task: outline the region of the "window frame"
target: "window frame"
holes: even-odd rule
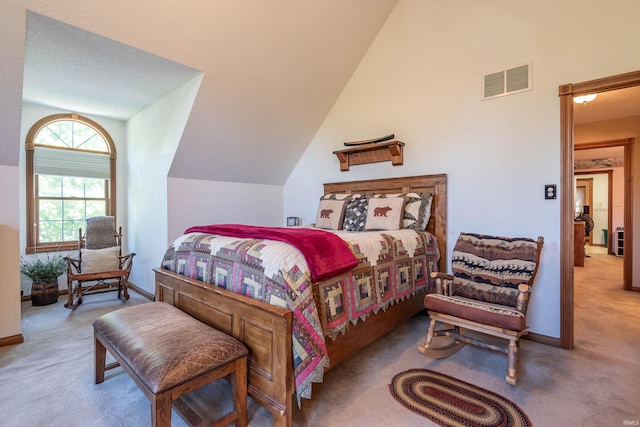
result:
[[[26,156],[26,242],[25,253],[30,254],[45,252],[74,250],[78,248],[78,240],[59,242],[38,243],[38,232],[39,224],[36,214],[36,176],[34,170],[34,156],[35,148],[34,139],[41,130],[52,123],[60,121],[75,121],[92,128],[103,137],[107,144],[109,153],[109,184],[106,189],[108,191],[106,207],[106,215],[111,215],[115,217],[116,209],[116,162],[117,156],[115,142],[104,128],[93,120],[75,113],[62,113],[47,116],[36,122],[28,131],[25,142]]]

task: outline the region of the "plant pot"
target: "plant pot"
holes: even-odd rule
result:
[[[59,294],[58,287],[58,283],[56,280],[55,282],[45,283],[32,283],[31,292],[31,300],[33,306],[42,306],[56,303],[58,299]]]

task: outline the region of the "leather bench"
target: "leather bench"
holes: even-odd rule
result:
[[[238,426],[247,426],[247,348],[238,340],[201,322],[169,304],[161,302],[151,302],[117,310],[102,316],[93,323],[95,350],[95,384],[104,382],[105,370],[120,366],[124,368],[151,402],[151,426],[170,426],[172,407],[188,424],[197,424],[202,422],[199,416],[184,403],[179,400],[181,396],[228,375],[231,381],[234,409],[211,425],[222,426],[235,421]],[[106,366],[106,349],[116,361]]]

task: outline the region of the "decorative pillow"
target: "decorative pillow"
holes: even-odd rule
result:
[[[424,212],[421,213],[421,220],[419,223],[419,230],[426,230],[430,219],[433,197],[432,193],[422,193],[422,198],[427,200],[424,206]]]
[[[426,230],[431,210],[432,197],[431,193],[408,193],[404,196],[406,197],[402,229],[414,229],[422,231]]]
[[[347,200],[321,199],[319,205],[315,226],[319,228],[334,230],[339,230],[341,227]]]
[[[367,197],[359,197],[357,198],[352,198],[348,203],[346,207],[343,222],[343,230],[348,231],[363,231],[366,222],[368,201]]]
[[[328,193],[321,196],[320,200],[345,200],[347,201],[355,197],[360,197],[360,194],[337,193],[336,193]]]
[[[82,273],[92,273],[117,270],[119,269],[119,246],[93,250],[89,249],[82,249],[82,260],[81,267]]]
[[[403,197],[377,198],[375,197],[368,200],[367,218],[365,224],[365,230],[395,230],[400,229],[403,215],[405,198]]]

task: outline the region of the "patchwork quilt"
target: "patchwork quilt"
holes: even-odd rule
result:
[[[353,324],[413,294],[424,287],[433,286],[428,273],[437,270],[439,252],[436,238],[431,233],[407,229],[380,232],[374,231],[362,232],[330,231],[346,241],[358,261],[357,266],[345,273],[313,284],[306,260],[296,248],[284,242],[263,239],[230,237],[198,232],[185,234],[174,241],[163,257],[162,268],[238,293],[278,306],[290,309],[293,313],[293,349],[294,373],[298,398],[311,398],[312,383],[321,382],[328,360],[325,339],[333,339]]]

